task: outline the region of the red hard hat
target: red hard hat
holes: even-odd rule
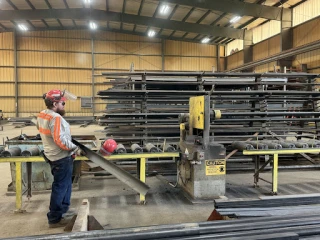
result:
[[[64,101],[65,101],[68,99],[64,97],[64,92],[61,92],[63,91],[56,89],[52,89],[54,90],[51,90],[47,93],[45,95],[45,99],[49,99],[55,102]]]
[[[116,150],[117,146],[117,144],[115,140],[111,139],[107,139],[103,144],[101,148],[101,152],[106,155],[110,155]]]

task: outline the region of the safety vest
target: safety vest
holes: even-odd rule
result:
[[[40,133],[43,145],[45,156],[51,161],[56,161],[71,155],[72,153],[77,147],[76,145],[72,143],[71,135],[70,130],[70,126],[61,115],[49,109],[41,111],[38,115],[37,120],[37,127]]]

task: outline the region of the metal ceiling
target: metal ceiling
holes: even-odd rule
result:
[[[156,37],[175,40],[198,42],[205,37],[210,37],[210,44],[224,44],[236,39],[243,39],[245,28],[249,29],[269,20],[280,20],[281,14],[281,8],[291,8],[307,0],[204,0],[200,1],[196,0],[91,0],[91,4],[85,4],[85,0],[0,0],[0,31],[11,31],[16,28],[18,24],[24,24],[31,30],[87,29],[89,21],[95,21],[98,25],[100,30],[105,30],[147,36],[148,31],[152,30],[156,32]],[[168,11],[165,15],[160,13],[160,9],[164,4],[168,4]],[[237,15],[243,16],[237,23],[230,23],[230,19]]]

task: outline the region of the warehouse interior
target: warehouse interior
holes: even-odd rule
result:
[[[61,0],[0,0],[0,121],[0,221],[0,239],[27,239],[242,239],[319,239],[320,169],[320,115],[319,111],[320,35],[318,28],[320,17],[320,0]],[[35,120],[46,107],[42,98],[53,88],[77,98],[65,102],[66,118],[75,144],[86,154],[77,157],[73,164],[71,206],[77,213],[65,228],[49,228],[47,216],[53,179],[50,167],[40,153],[44,148]],[[105,145],[111,138],[117,145],[110,153]]]

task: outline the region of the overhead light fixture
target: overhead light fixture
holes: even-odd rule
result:
[[[164,4],[165,5],[162,5],[160,9],[160,13],[163,15],[167,14],[169,10],[170,9],[168,5]]]
[[[25,25],[21,24],[18,24],[19,29],[23,31],[27,31],[28,29]]]
[[[90,4],[91,2],[91,0],[84,0],[85,5],[86,4]]]
[[[150,37],[154,37],[156,33],[155,31],[151,30],[149,30],[148,35]]]
[[[97,28],[97,24],[94,22],[90,22],[90,24],[89,25],[92,30],[98,29]]]
[[[230,21],[230,23],[234,23],[240,20],[242,18],[240,16],[237,16],[233,17]]]
[[[207,38],[203,38],[201,41],[201,43],[208,43],[210,40],[210,38],[206,37]]]

